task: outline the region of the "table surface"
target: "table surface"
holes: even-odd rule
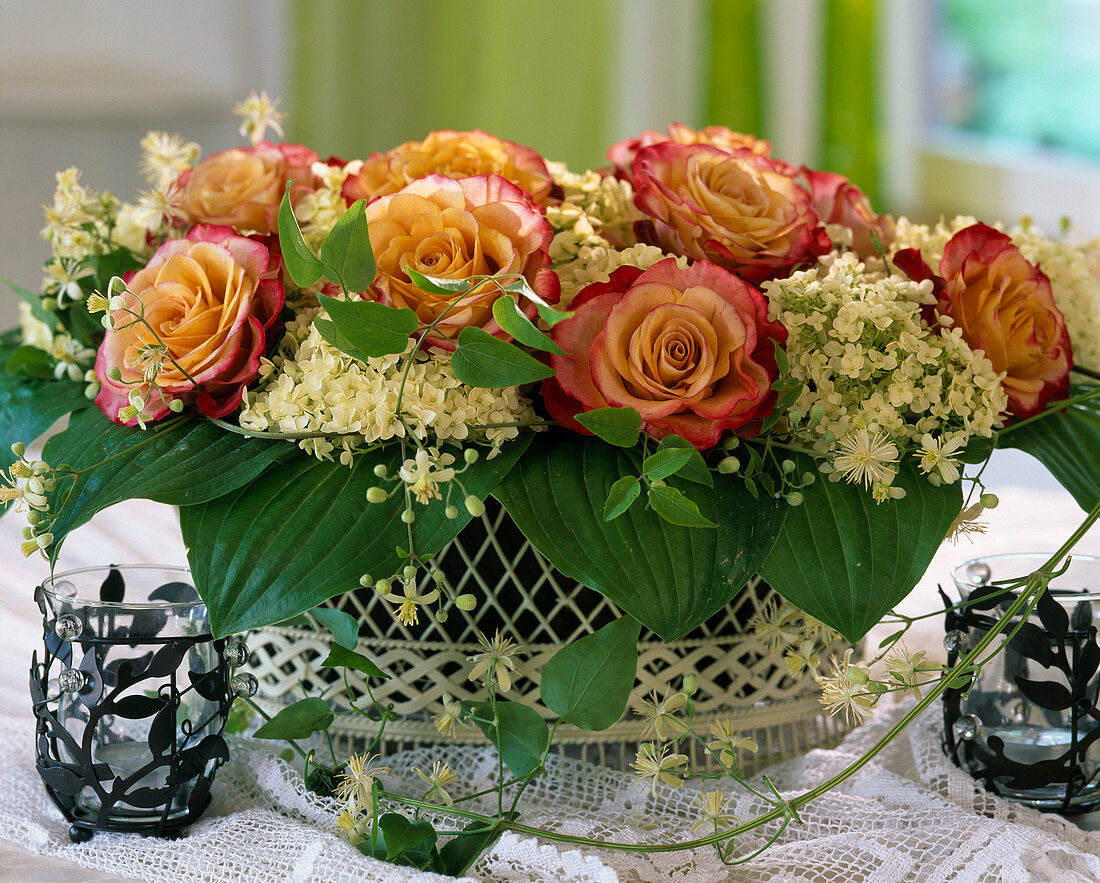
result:
[[[989,532],[956,545],[947,543],[936,556],[920,584],[899,608],[907,614],[930,611],[939,605],[935,592],[937,584],[948,584],[950,568],[961,560],[1000,552],[1056,549],[1083,517],[1078,507],[1031,459],[1012,451],[999,455],[986,474],[987,485],[1001,496],[1001,506],[988,513]],[[174,509],[144,501],[130,501],[107,511],[69,537],[59,563],[59,570],[113,563],[187,563]],[[34,585],[48,574],[48,564],[39,558],[22,559],[17,552],[22,517],[9,515],[0,521],[0,560],[5,561],[0,579],[0,598],[4,612],[4,639],[0,644],[0,702],[10,709],[27,702],[26,673],[32,652],[41,645],[41,616],[31,597]],[[0,840],[0,880],[41,881],[117,880],[121,878],[29,852],[24,846]],[[915,627],[908,644],[941,656],[942,619],[934,616]],[[1095,529],[1077,546],[1080,554],[1100,554],[1100,529]],[[1100,827],[1100,818],[1083,817],[1086,828]]]

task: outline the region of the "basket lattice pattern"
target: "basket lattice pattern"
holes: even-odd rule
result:
[[[441,711],[444,693],[457,699],[484,700],[485,689],[467,679],[468,658],[479,651],[476,634],[493,635],[498,630],[523,644],[519,673],[508,696],[552,717],[539,701],[539,675],[544,664],[562,645],[590,633],[622,614],[608,599],[560,573],[534,549],[501,506],[488,499],[486,514],[470,523],[435,559],[454,593],[474,593],[479,605],[469,613],[452,607],[444,623],[422,614],[420,623],[408,629],[393,617],[393,608],[372,590],[357,590],[329,600],[328,604],[353,614],[360,623],[359,649],[393,677],[371,688],[381,705],[392,703],[400,718],[387,724],[385,749],[392,751],[440,741],[430,718]],[[822,713],[813,676],[791,677],[781,660],[747,626],[776,596],[766,584],[755,578],[723,609],[681,640],[666,643],[644,628],[640,636],[638,673],[632,702],[670,683],[678,688],[684,674],[698,675],[697,722],[705,729],[710,719],[731,718],[760,744],[755,763],[773,760],[838,740],[844,733],[839,722]],[[274,626],[255,631],[249,640],[253,671],[260,680],[260,698],[273,705],[326,691],[333,698],[344,690],[335,671],[319,667],[329,651],[331,637],[323,628]],[[632,759],[641,735],[640,721],[629,712],[609,730],[593,733],[560,726],[554,743],[566,754],[620,768]],[[353,750],[373,734],[373,724],[360,716],[340,716],[332,731]],[[365,694],[364,677],[350,669],[347,677],[353,694]],[[457,738],[472,742],[484,741],[479,731],[469,729]]]

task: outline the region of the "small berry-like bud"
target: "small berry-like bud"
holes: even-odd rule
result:
[[[445,576],[442,571],[436,570],[431,572],[431,578],[437,585],[443,583],[445,579]]]
[[[802,505],[804,499],[802,494],[795,490],[794,492],[788,493],[785,498],[788,505],[792,507],[798,507]]]
[[[444,512],[446,518],[452,520],[458,517],[459,513],[457,508],[453,505],[447,505]]]
[[[411,580],[415,578],[417,574],[417,566],[409,564],[405,566],[402,573],[405,580]]]
[[[482,500],[473,495],[467,495],[464,501],[467,511],[474,517],[479,517],[485,513],[485,506]]]
[[[58,309],[58,301],[54,298],[42,298],[41,305],[46,312],[56,312]]]
[[[739,470],[740,466],[739,460],[735,457],[726,457],[718,463],[717,468],[720,474],[734,474]]]
[[[464,459],[467,464],[474,464],[479,458],[479,453],[476,449],[470,448],[464,449],[463,455]]]
[[[415,511],[411,508],[407,508],[402,512],[401,517],[402,522],[406,524],[412,524],[415,520]]]
[[[118,366],[113,366],[108,369],[107,374],[110,379],[117,381],[121,380],[121,372]]]
[[[381,463],[374,466],[373,471],[374,475],[380,478],[385,478],[388,473],[388,467],[384,464]]]
[[[182,412],[184,405],[183,401],[179,399],[171,399],[168,404],[169,409],[174,413],[178,413]]]
[[[11,445],[11,450],[13,454],[17,457],[22,458],[25,453],[25,445],[21,442],[16,442]]]
[[[983,507],[987,509],[992,509],[997,507],[999,503],[999,499],[994,493],[983,493],[980,498],[980,501]]]
[[[794,471],[796,467],[796,465],[793,460],[787,459],[782,462],[782,471],[787,474],[788,474]]]
[[[382,487],[373,486],[368,488],[366,496],[369,503],[375,504],[385,502],[388,498],[388,494]]]
[[[374,586],[375,590],[380,594],[384,595],[389,594],[392,586],[392,579],[379,579]]]
[[[727,451],[736,449],[740,442],[739,438],[735,435],[728,435],[721,443],[722,448]]]
[[[360,577],[359,582],[360,586],[365,588],[369,588],[373,585],[373,580],[369,574],[365,574]]]
[[[460,609],[464,611],[470,611],[474,609],[476,605],[476,599],[474,595],[470,594],[461,594],[455,600],[455,605]]]
[[[437,610],[434,615],[437,622],[441,623],[441,624],[446,622],[448,617],[447,611],[441,608],[442,609]]]
[[[698,678],[696,674],[692,672],[690,672],[684,676],[682,684],[683,691],[687,696],[691,696],[698,690]]]

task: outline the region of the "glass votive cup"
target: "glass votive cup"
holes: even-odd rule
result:
[[[1100,710],[1097,706],[1100,687],[1100,646],[1096,640],[1100,608],[1100,558],[1074,554],[1065,572],[1053,578],[1029,614],[1025,607],[1004,633],[1013,635],[1005,648],[992,658],[985,657],[972,681],[944,693],[944,750],[954,762],[984,784],[989,791],[1040,810],[1070,814],[1089,811],[1100,805]],[[951,573],[964,605],[946,612],[944,645],[951,665],[984,637],[1017,597],[1022,586],[1005,588],[1005,581],[1018,580],[1042,568],[1051,555],[1023,553],[990,556],[963,562]]]
[[[32,658],[30,686],[36,722],[36,764],[50,797],[71,824],[70,837],[75,841],[88,839],[96,831],[124,831],[175,837],[207,808],[215,770],[228,759],[228,748],[222,734],[233,698],[225,640],[212,638],[206,607],[197,594],[186,568],[146,565],[85,568],[54,575],[36,588],[36,600],[43,614],[45,652]]]

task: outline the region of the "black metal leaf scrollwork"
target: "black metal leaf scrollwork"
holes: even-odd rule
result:
[[[1069,814],[1088,810],[1100,803],[1100,746],[1093,747],[1100,738],[1100,677],[1100,649],[1090,601],[1077,599],[1068,612],[1066,606],[1075,600],[1072,593],[1049,590],[1040,595],[1031,621],[1025,622],[1011,639],[1000,662],[1005,667],[1003,684],[983,683],[950,689],[944,695],[944,750],[951,758],[994,793],[1027,802],[1037,808]],[[973,629],[984,634],[994,626],[995,616],[983,613],[1011,603],[1017,596],[994,585],[976,588],[963,608],[953,609],[946,593],[940,592],[947,609],[944,622],[948,633],[957,632],[964,639]],[[1003,728],[1008,731],[1023,723],[1059,736],[1025,763],[1020,745],[1008,745],[994,730]],[[983,727],[973,739],[956,736],[956,725],[964,715],[975,715]],[[962,650],[956,640],[948,655],[949,665],[956,663]],[[1051,677],[1035,677],[1044,671]],[[973,726],[962,726],[963,734]]]
[[[173,837],[209,804],[211,783],[216,769],[228,760],[228,748],[222,735],[231,702],[228,665],[222,658],[223,639],[214,641],[210,635],[159,637],[168,620],[164,612],[147,608],[137,616],[126,610],[107,609],[97,621],[89,616],[80,635],[71,641],[56,636],[54,616],[39,591],[36,596],[43,613],[45,654],[31,658],[31,695],[37,720],[36,741],[37,766],[50,797],[74,826],[69,836],[84,840],[94,830],[137,831]],[[175,581],[159,587],[149,597],[169,603],[189,603],[197,597],[193,587]],[[59,693],[54,678],[76,658],[84,679],[76,694]],[[113,568],[101,588],[101,599],[118,605],[126,595],[123,571]],[[200,698],[205,718],[191,721],[184,706],[189,694]],[[193,653],[204,642],[213,646],[209,653]],[[124,755],[110,755],[110,749],[124,748]],[[137,742],[127,732],[145,732]],[[122,624],[112,628],[114,615]]]

